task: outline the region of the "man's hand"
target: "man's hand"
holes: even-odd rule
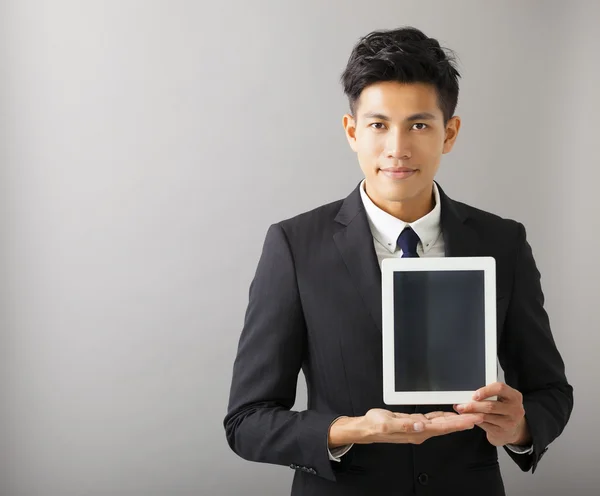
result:
[[[483,421],[483,415],[479,413],[459,415],[452,412],[433,412],[425,414],[406,414],[394,412],[383,409],[371,409],[362,417],[342,417],[332,424],[329,433],[329,448],[355,443],[360,444],[383,443],[401,443],[420,444],[432,437],[470,429]]]
[[[531,444],[531,438],[525,417],[522,394],[518,391],[503,383],[496,382],[477,391],[472,398],[476,401],[467,404],[454,406],[455,410],[461,413],[476,413],[483,414],[483,423],[478,424],[487,434],[488,441],[495,446],[503,446],[507,444],[521,445],[525,446]],[[485,399],[497,395],[497,401],[486,401]]]

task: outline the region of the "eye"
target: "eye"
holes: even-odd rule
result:
[[[417,130],[423,130],[428,127],[427,124],[421,123],[416,123],[415,125],[414,123],[413,129],[416,126],[422,126],[416,129]]]
[[[379,122],[376,122],[371,124],[368,126],[376,130],[380,130],[385,129],[385,125],[383,123]]]

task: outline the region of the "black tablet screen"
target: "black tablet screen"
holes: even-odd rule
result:
[[[416,271],[394,272],[395,391],[464,391],[475,390],[485,385],[485,323],[484,300],[484,270],[457,270],[453,271]]]

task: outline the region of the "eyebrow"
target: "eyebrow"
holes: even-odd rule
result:
[[[436,116],[428,112],[417,113],[409,116],[404,120],[408,121],[429,120],[435,120]],[[372,118],[381,120],[390,122],[388,121],[392,120],[387,116],[383,114],[370,112],[363,115],[364,118]]]

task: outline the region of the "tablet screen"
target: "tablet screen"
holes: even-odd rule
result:
[[[473,391],[486,384],[485,353],[485,275],[483,270],[468,270],[434,271],[419,270],[393,272],[394,351],[395,390],[412,392],[421,391]]]

